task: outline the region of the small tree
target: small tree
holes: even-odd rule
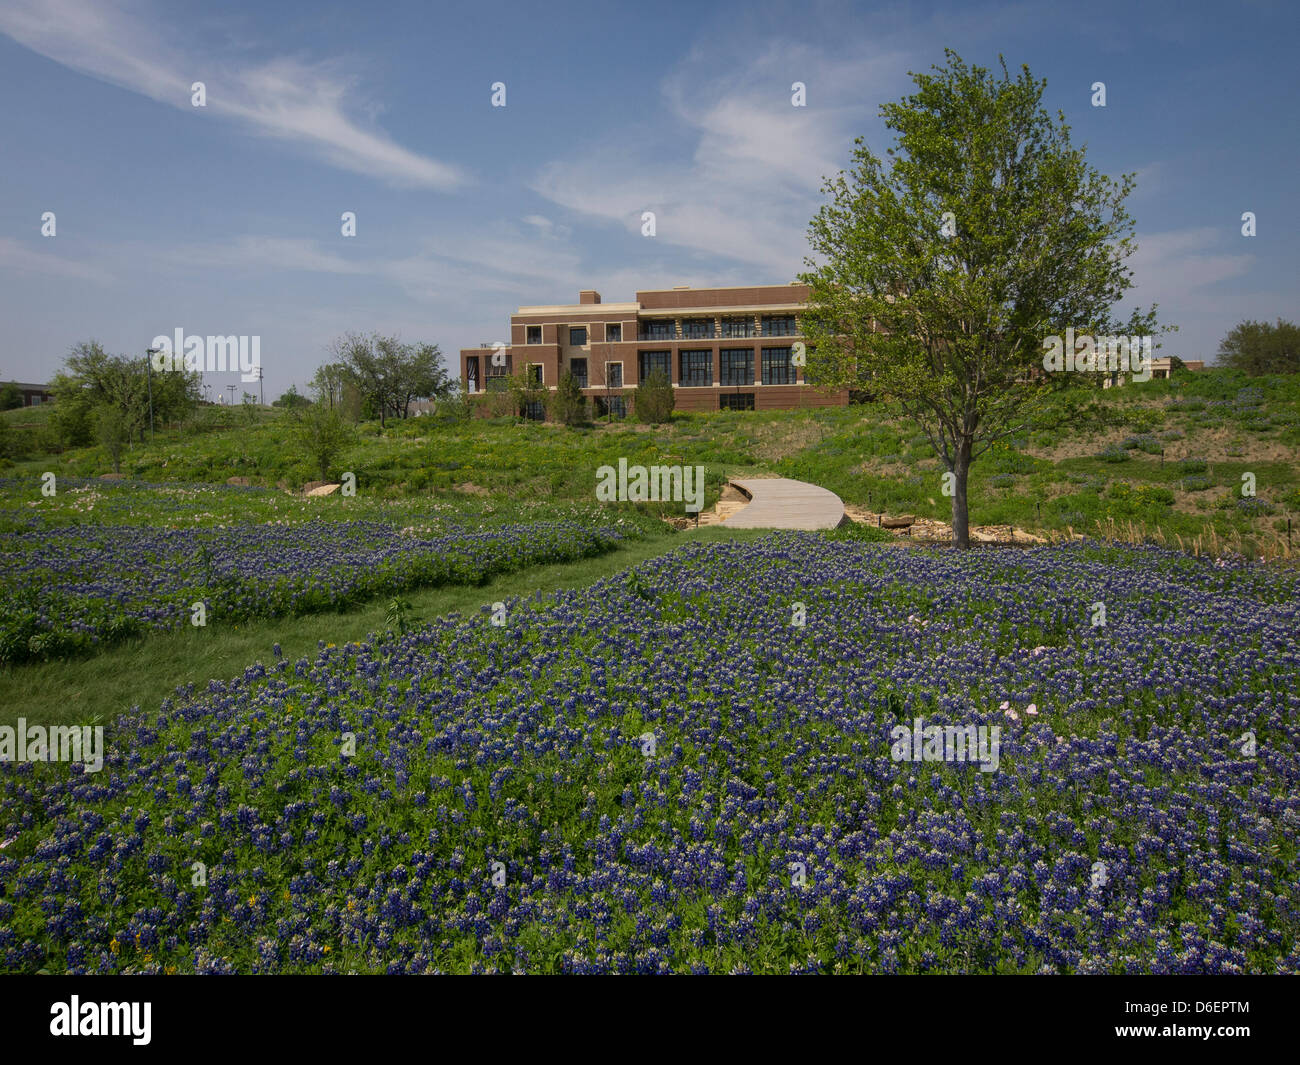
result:
[[[0,386],[0,411],[6,411],[23,406],[22,396],[15,383],[11,382]]]
[[[1040,105],[1046,82],[1033,79],[1027,67],[1013,80],[1003,63],[1001,79],[948,51],[948,65],[914,77],[917,93],[880,109],[897,142],[885,163],[858,138],[853,169],[826,183],[829,200],[810,224],[809,307],[804,317],[809,381],[822,387],[861,388],[893,400],[921,428],[949,473],[942,490],[951,496],[954,541],[969,547],[967,484],[972,463],[999,441],[1023,430],[1049,390],[1064,387],[1072,373],[1047,373],[1044,344],[1071,328],[1079,335],[1149,334],[1156,329],[1154,312],[1133,312],[1123,327],[1112,311],[1133,282],[1125,260],[1136,250],[1124,201],[1134,186],[1132,174],[1115,181],[1087,165],[1083,148],[1074,147],[1063,115],[1053,116]]]
[[[655,370],[634,390],[634,413],[638,420],[645,423],[658,424],[670,421],[675,405],[675,396],[668,377],[662,370]]]
[[[290,385],[287,391],[272,403],[272,407],[285,409],[291,411],[311,405],[311,399],[297,392],[296,386]],[[333,402],[328,402],[329,407],[334,407]]]
[[[1222,341],[1218,353],[1219,363],[1225,367],[1241,370],[1253,376],[1271,373],[1295,373],[1300,371],[1300,326],[1280,318],[1274,324],[1250,320],[1244,321],[1232,329]]]
[[[296,437],[306,455],[316,467],[323,482],[329,480],[330,467],[352,439],[352,433],[337,411],[322,403],[317,403],[305,409],[297,427]]]
[[[576,426],[586,423],[588,419],[586,399],[576,378],[571,371],[566,371],[560,376],[552,407],[556,420],[567,426]]]
[[[109,454],[115,475],[120,473],[120,460],[125,449],[130,441],[134,426],[128,418],[118,406],[106,403],[98,406],[94,409],[93,420],[97,439]]]

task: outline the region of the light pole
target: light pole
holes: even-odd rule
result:
[[[235,388],[235,384],[230,384],[226,386],[226,387],[230,395],[229,405],[233,406],[233,395]]]
[[[264,390],[262,382],[263,380],[263,372],[260,366],[258,368],[259,392],[259,405],[264,406]]]
[[[148,348],[146,352],[146,356],[148,387],[148,394],[150,425],[150,441],[152,445],[154,438],[154,420],[152,398],[152,359],[155,354],[159,353],[161,349]]]

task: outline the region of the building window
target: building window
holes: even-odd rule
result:
[[[797,335],[795,315],[770,315],[762,317],[762,336],[792,336]]]
[[[468,357],[466,365],[467,383],[468,392],[478,392],[479,370],[479,357]]]
[[[622,336],[621,323],[611,323],[606,325],[606,342],[621,342]]]
[[[585,346],[587,343],[587,336],[588,332],[586,327],[571,327],[569,330],[569,342],[570,346]]]
[[[722,338],[749,337],[754,335],[754,318],[747,316],[731,316],[721,318],[721,334]]]
[[[644,383],[651,374],[657,371],[663,372],[665,376],[670,378],[670,351],[645,351],[639,353],[639,381]]]
[[[584,358],[575,358],[570,361],[570,369],[573,376],[577,382],[580,388],[588,388],[588,361]]]
[[[529,401],[525,404],[524,413],[525,419],[536,421],[545,421],[545,404],[541,401],[540,400]]]
[[[709,349],[700,351],[682,351],[680,357],[680,385],[685,386],[696,387],[712,385],[713,354]]]
[[[693,339],[714,338],[714,323],[712,319],[684,319],[682,323],[682,334],[684,338]]]
[[[526,344],[542,344],[542,327],[539,325],[531,325],[526,327]]]
[[[506,391],[506,375],[502,374],[488,374],[485,379],[486,391],[491,392],[502,392]]]
[[[676,338],[675,320],[671,319],[651,319],[642,323],[639,333],[639,340],[671,340]]]
[[[621,388],[623,385],[622,363],[605,363],[605,377],[607,386],[613,388]]]
[[[754,352],[752,348],[736,349],[724,349],[720,351],[721,367],[721,384],[725,386],[730,385],[752,385],[754,381],[754,367],[753,362]]]
[[[754,410],[754,393],[720,393],[719,398],[719,410]]]
[[[782,384],[795,384],[795,375],[791,363],[792,351],[791,347],[778,347],[774,348],[764,347],[762,351],[762,381],[763,385]]]
[[[528,368],[528,379],[530,384],[534,386],[544,386],[543,367],[539,364],[530,364]]]

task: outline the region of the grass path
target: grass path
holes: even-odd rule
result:
[[[318,641],[342,643],[385,628],[388,597],[382,597],[350,612],[253,621],[228,629],[216,627],[159,633],[111,648],[91,658],[24,665],[0,671],[0,725],[13,725],[21,715],[30,724],[107,724],[136,705],[152,713],[177,686],[233,676],[255,661],[272,661],[272,645],[278,642],[286,658],[316,657]],[[598,557],[538,567],[499,576],[482,585],[442,587],[405,593],[411,616],[427,619],[455,612],[469,614],[497,600],[583,586],[691,542],[751,539],[767,534],[767,530],[745,530],[711,526],[673,535],[631,542]]]

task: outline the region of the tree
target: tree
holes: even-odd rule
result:
[[[577,379],[571,372],[566,370],[560,377],[553,403],[553,410],[556,420],[567,426],[575,426],[583,424],[587,421],[587,403]]]
[[[510,408],[516,418],[526,416],[530,406],[537,403],[545,403],[548,398],[548,390],[538,382],[533,372],[534,364],[524,362],[519,369],[507,378],[505,384],[509,396]]]
[[[319,399],[332,408],[342,400],[344,384],[348,377],[348,367],[342,362],[321,364],[309,385]]]
[[[634,414],[640,422],[656,424],[670,421],[675,404],[675,397],[668,376],[661,370],[654,370],[634,391]]]
[[[0,386],[0,412],[18,408],[24,405],[22,396],[15,383],[11,382]]]
[[[318,402],[305,409],[297,427],[297,439],[303,450],[319,472],[321,481],[329,480],[331,466],[352,439],[352,433],[336,410]]]
[[[296,386],[290,385],[287,391],[272,403],[272,407],[286,409],[291,411],[311,405],[311,399],[297,392]],[[332,400],[328,405],[333,408]]]
[[[405,344],[393,337],[349,333],[335,341],[331,350],[344,369],[344,380],[356,385],[363,400],[372,403],[383,427],[389,414],[403,419],[408,416],[411,400],[422,397],[442,398],[451,393],[452,382],[440,364],[441,352],[436,344]]]
[[[1221,342],[1218,354],[1219,364],[1254,376],[1271,373],[1294,373],[1300,370],[1300,327],[1279,317],[1275,324],[1250,320],[1243,321],[1232,329]]]
[[[198,399],[200,376],[197,372],[180,369],[161,371],[151,369],[144,355],[135,358],[108,355],[98,342],[92,340],[75,344],[66,359],[64,371],[56,376],[52,386],[56,401],[56,415],[68,435],[77,435],[90,416],[91,409],[103,405],[113,406],[119,411],[129,436],[138,435],[141,440],[149,424],[150,396],[156,422],[165,422],[181,418],[191,410]]]
[[[122,455],[130,440],[135,427],[129,416],[118,406],[109,402],[101,402],[94,408],[93,417],[96,437],[108,453],[112,462],[114,474],[120,473],[120,463]]]
[[[808,380],[823,387],[858,388],[892,399],[924,432],[950,474],[943,491],[951,494],[954,540],[969,547],[967,484],[970,465],[994,443],[1023,429],[1048,390],[1063,387],[1070,375],[1043,372],[1045,340],[1072,325],[1079,335],[1146,334],[1155,329],[1155,311],[1133,312],[1123,330],[1112,319],[1112,309],[1133,282],[1124,261],[1133,253],[1132,220],[1122,205],[1135,183],[1131,174],[1114,181],[1086,165],[1082,148],[1073,148],[1063,114],[1055,119],[1040,106],[1045,83],[1032,78],[1026,66],[1014,81],[1003,64],[1000,80],[947,51],[947,65],[913,76],[918,92],[880,108],[886,125],[897,137],[887,165],[858,138],[852,170],[826,182],[828,200],[810,224],[808,270],[800,278],[812,287],[805,322]]]

